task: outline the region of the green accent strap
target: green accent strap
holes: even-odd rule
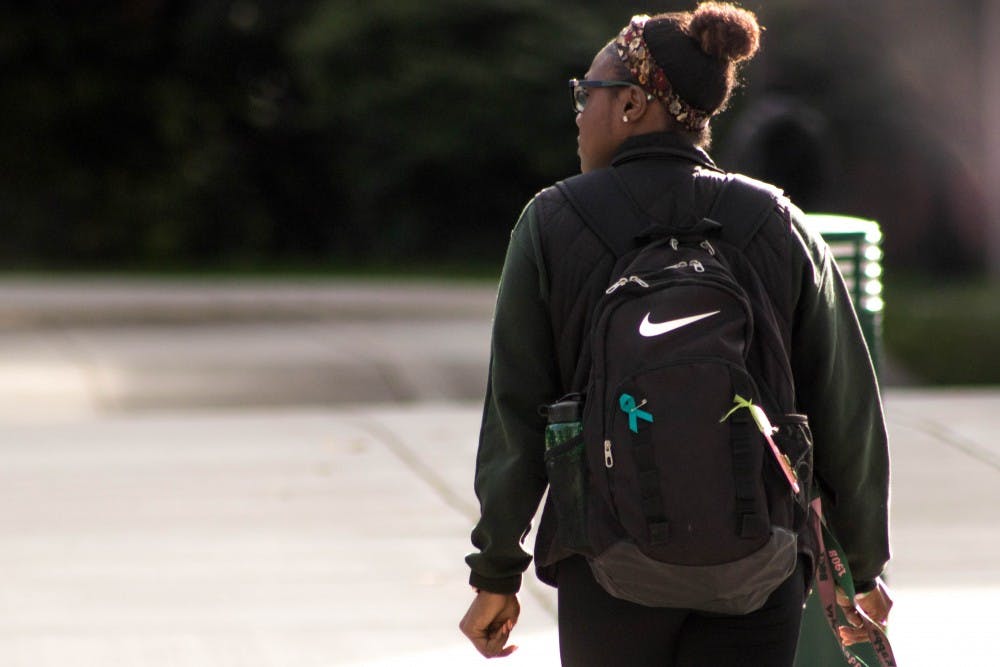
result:
[[[738,394],[734,396],[734,407],[727,412],[719,421],[721,423],[725,421],[739,409],[744,408],[749,410],[758,428],[763,434],[768,435],[772,434],[774,430],[762,408],[753,403],[751,399],[746,399]]]
[[[735,406],[720,419],[720,423],[724,422],[738,410],[742,408],[748,409],[761,434],[765,439],[776,461],[794,492],[798,494],[801,488],[798,482],[797,474],[792,467],[789,459],[779,448],[772,437],[776,430],[771,424],[764,411],[760,406],[753,404],[752,400],[744,398],[736,393],[734,400]]]
[[[824,614],[848,664],[868,667],[867,663],[854,653],[850,647],[844,645],[837,629],[842,623],[837,615],[839,606],[836,602],[836,587],[839,586],[853,603],[855,596],[855,590],[847,559],[842,548],[822,517],[822,501],[818,497],[812,501],[811,526],[819,548],[816,574],[817,588]],[[873,621],[859,608],[855,605],[855,610],[862,618],[868,634],[868,638],[882,667],[897,667],[891,646],[883,628]]]

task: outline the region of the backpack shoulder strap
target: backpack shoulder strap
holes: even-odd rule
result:
[[[565,197],[576,214],[614,257],[617,262],[638,246],[636,236],[645,228],[644,217],[635,201],[620,182],[620,177],[613,166],[572,177],[556,183],[556,187]],[[592,357],[589,344],[584,343],[573,375],[572,392],[585,394],[588,381]],[[593,312],[587,315],[586,330],[590,329]]]
[[[643,215],[632,197],[620,184],[620,177],[613,166],[576,176],[557,182],[556,186],[565,197],[578,216],[617,259],[636,247],[635,236],[645,228]]]
[[[621,182],[621,177],[613,166],[559,181],[556,186],[583,222],[617,258],[637,248],[636,238],[654,222],[644,213]],[[738,174],[727,174],[723,177],[713,174],[708,178],[722,178],[723,182],[705,218],[714,223],[721,224],[723,238],[737,248],[744,249],[784,195],[780,189]]]
[[[721,238],[737,250],[737,256],[730,256],[730,267],[735,277],[747,294],[753,308],[755,332],[752,351],[748,361],[752,373],[772,405],[792,412],[795,406],[794,381],[786,342],[792,304],[787,300],[787,291],[783,286],[788,280],[786,265],[773,254],[755,252],[752,257],[746,253],[748,246],[784,199],[783,192],[772,186],[737,174],[727,174],[707,217],[721,225]]]
[[[722,185],[706,218],[722,225],[722,238],[742,250],[755,235],[783,196],[780,190],[759,181],[737,174],[726,174]]]

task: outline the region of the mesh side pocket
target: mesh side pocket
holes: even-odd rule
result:
[[[583,435],[579,434],[560,445],[545,452],[545,463],[549,484],[549,493],[552,499],[557,521],[556,538],[559,544],[570,550],[584,553],[589,550],[589,542],[587,538],[586,505],[587,470],[584,449]]]
[[[786,414],[772,420],[772,424],[778,429],[774,436],[775,441],[779,448],[788,458],[792,468],[796,473],[800,487],[800,493],[796,495],[796,500],[801,509],[805,510],[810,500],[813,465],[813,442],[807,416],[798,414]]]

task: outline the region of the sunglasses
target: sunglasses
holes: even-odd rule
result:
[[[580,113],[584,111],[588,100],[589,92],[588,88],[601,88],[631,86],[638,85],[632,82],[617,80],[599,80],[577,79],[575,78],[568,81],[571,92],[573,108],[576,113]]]

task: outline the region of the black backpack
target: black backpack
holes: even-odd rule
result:
[[[742,177],[709,175],[722,183],[705,215],[667,227],[646,218],[614,167],[561,182],[558,186],[581,218],[619,259],[619,270],[591,316],[590,343],[576,375],[586,381],[582,440],[572,441],[546,455],[561,545],[587,556],[596,579],[613,596],[646,605],[738,614],[756,610],[796,568],[800,533],[807,511],[812,462],[811,443],[806,417],[794,413],[794,391],[782,317],[777,316],[768,288],[743,251],[776,206],[775,192]]]

